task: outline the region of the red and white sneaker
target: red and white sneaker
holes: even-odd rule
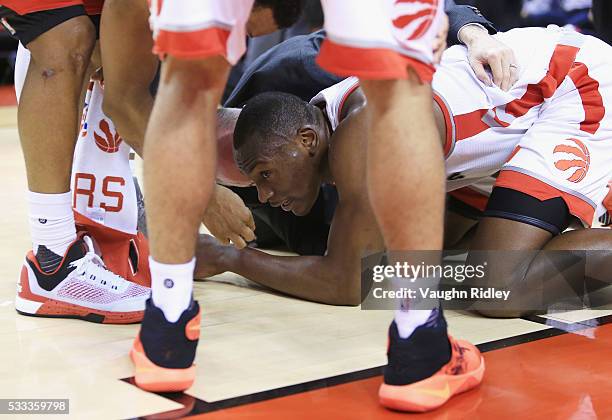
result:
[[[17,286],[17,294],[15,304],[16,309],[20,314],[32,316],[70,318],[75,318],[100,323],[117,324],[136,323],[142,320],[146,300],[150,295],[150,289],[128,281],[122,277],[106,269],[103,261],[94,251],[92,240],[87,236],[80,236],[71,244],[57,269],[50,273],[43,272],[32,251],[28,252]]]

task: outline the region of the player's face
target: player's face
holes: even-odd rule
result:
[[[287,145],[274,156],[265,158],[258,158],[254,166],[247,174],[257,187],[259,200],[264,203],[268,203],[274,207],[280,207],[286,211],[290,211],[299,216],[305,215],[310,211],[317,199],[321,182],[318,165],[315,158],[298,145]]]

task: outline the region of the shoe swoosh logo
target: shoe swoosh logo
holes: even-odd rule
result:
[[[443,398],[447,398],[450,396],[451,392],[448,382],[443,389],[419,389],[418,391],[419,393],[433,396]]]

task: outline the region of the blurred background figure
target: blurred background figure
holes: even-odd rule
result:
[[[590,0],[524,0],[521,12],[522,22],[521,26],[545,26],[549,24],[555,24],[561,26],[565,26],[569,25],[581,32],[592,32],[593,26],[589,18],[589,13],[592,1]]]
[[[550,24],[555,24],[560,26],[571,25],[576,29],[582,32],[590,32],[593,28],[589,16],[592,0],[501,0],[497,1],[483,0],[458,0],[457,3],[472,5],[476,7],[501,31],[506,31],[516,27],[539,26],[545,27]]]

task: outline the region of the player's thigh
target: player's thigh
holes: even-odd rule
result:
[[[21,38],[32,55],[33,59],[30,65],[40,68],[60,67],[70,66],[69,70],[73,72],[82,71],[87,68],[92,51],[95,44],[95,28],[91,20],[85,13],[83,8],[79,6],[74,6],[69,8],[51,10],[18,17],[19,27],[23,29]]]
[[[104,64],[105,95],[116,96],[128,95],[134,91],[142,91],[147,92],[150,84],[154,78],[158,67],[158,58],[152,53],[153,43],[152,36],[148,21],[149,13],[146,0],[106,0],[102,15],[100,39],[102,54],[102,60]]]

